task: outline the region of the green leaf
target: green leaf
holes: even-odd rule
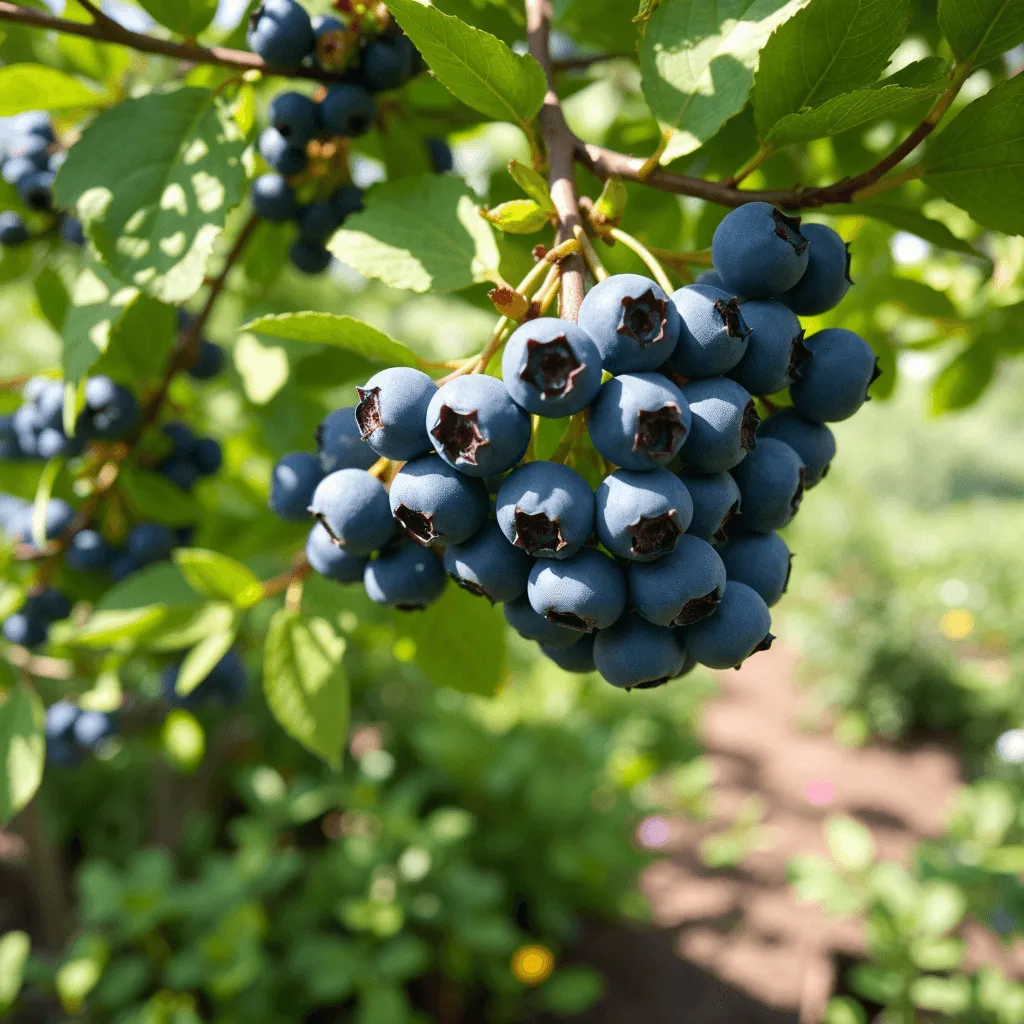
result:
[[[190,585],[199,593],[212,598],[218,598],[231,602],[241,609],[251,607],[262,599],[262,585],[259,579],[248,567],[224,554],[207,549],[177,549],[173,556],[175,562]]]
[[[531,199],[514,199],[482,211],[483,218],[503,232],[514,234],[530,234],[535,233],[550,225],[550,215],[541,205]]]
[[[953,1017],[965,1011],[970,1003],[970,981],[966,978],[944,978],[936,976],[925,976],[916,979],[911,985],[910,996],[914,1005],[922,1009],[936,1011],[944,1017]]]
[[[504,678],[506,670],[506,643],[504,618],[497,608],[458,587],[450,586],[443,597],[425,611],[409,618],[406,631],[416,642],[416,661],[426,676],[437,686],[446,686],[463,692],[492,695]]]
[[[539,990],[541,1002],[545,1009],[560,1015],[567,1016],[580,1014],[587,1010],[601,998],[605,987],[604,979],[600,973],[591,967],[580,965],[574,965],[556,971]]]
[[[44,733],[45,711],[42,703],[35,691],[26,685],[16,684],[6,695],[0,704],[0,825],[5,825],[32,800],[42,779],[45,756],[45,744]]]
[[[391,338],[382,331],[353,317],[328,313],[301,312],[264,316],[245,325],[241,330],[293,341],[330,346],[347,351],[367,359],[391,365],[422,367],[422,360],[404,344]]]
[[[964,894],[953,884],[938,880],[929,880],[923,884],[921,901],[917,922],[918,931],[924,935],[937,937],[951,931],[961,920],[966,910],[966,902]]]
[[[639,51],[645,97],[659,123],[675,132],[662,158],[663,164],[696,150],[746,105],[760,51],[774,30],[808,4],[809,0],[664,0],[649,20]]]
[[[89,88],[77,79],[63,71],[40,64],[20,63],[0,68],[0,117],[7,117],[31,110],[42,109],[52,111],[75,110],[97,106],[104,102],[104,95]]]
[[[874,843],[870,831],[856,820],[843,816],[834,816],[825,823],[826,837],[830,852],[839,866],[846,871],[857,873],[864,871],[870,866],[874,858]]]
[[[135,0],[138,4],[158,22],[175,33],[187,36],[196,36],[210,25],[217,11],[217,0]]]
[[[46,264],[35,278],[34,287],[38,304],[43,315],[57,333],[61,334],[70,304],[70,295],[62,277],[52,266]]]
[[[369,192],[364,210],[349,218],[327,246],[338,259],[369,277],[380,279],[392,287],[420,292],[456,291],[481,281],[495,279],[501,261],[491,227],[478,215],[477,204],[466,184],[451,176],[430,175],[379,185]]]
[[[878,289],[880,301],[889,301],[901,306],[909,312],[923,317],[953,320],[958,319],[958,311],[947,294],[919,281],[894,275],[883,280]]]
[[[777,147],[806,142],[835,135],[871,121],[888,116],[906,107],[934,97],[945,87],[945,80],[932,85],[914,88],[886,85],[871,89],[863,89],[837,96],[814,108],[787,115],[771,127],[764,141],[768,144]]]
[[[508,168],[509,174],[526,195],[545,209],[548,213],[552,214],[556,213],[554,205],[551,199],[548,184],[544,177],[528,165],[514,159],[509,161]]]
[[[945,938],[919,938],[910,943],[909,952],[911,959],[919,969],[929,971],[949,971],[959,966],[966,950],[966,944],[960,939],[949,937]]]
[[[1024,6],[1017,0],[938,0],[938,23],[943,34],[949,42],[956,57],[975,66],[981,65],[1024,42]]]
[[[1002,847],[986,852],[981,863],[985,869],[992,872],[1017,875],[1024,874],[1024,846],[1020,845]]]
[[[96,117],[71,149],[55,183],[55,203],[67,209],[75,204],[102,259],[117,276],[165,302],[176,303],[189,299],[203,283],[207,260],[229,212],[242,200],[245,178],[241,157],[245,141],[222,100],[208,89],[184,88],[127,99]]]
[[[31,521],[31,530],[32,540],[35,546],[40,548],[44,547],[47,541],[46,531],[47,511],[54,484],[64,464],[62,457],[55,457],[46,463],[38,480],[33,505]]]
[[[777,122],[808,107],[818,106],[832,98],[875,82],[887,63],[890,55],[902,39],[908,20],[909,0],[812,0],[811,4],[791,19],[774,34],[762,51],[754,83],[753,99],[756,125],[760,136],[765,139]]]
[[[287,733],[309,750],[337,768],[340,764],[349,718],[349,686],[342,662],[346,644],[325,619],[303,619],[298,612],[282,608],[272,619],[266,641],[264,667],[264,690],[269,709]]]
[[[996,361],[996,350],[983,338],[977,339],[947,364],[940,372],[932,385],[931,400],[931,411],[935,415],[966,408],[974,404],[986,389],[994,376]]]
[[[1024,74],[998,84],[988,93],[967,106],[929,146],[923,159],[924,181],[946,199],[965,210],[980,224],[1005,234],[1024,234]]]
[[[403,178],[414,177],[432,172],[430,156],[422,134],[406,119],[396,113],[390,113],[386,120],[386,128],[378,133],[388,181],[393,181]]]
[[[165,369],[177,336],[178,317],[176,308],[156,300],[144,294],[137,294],[125,307],[121,315],[113,325],[107,350],[94,367],[94,372],[103,372],[118,378],[132,380],[146,380],[158,377]]]
[[[0,1014],[12,1007],[21,989],[25,968],[31,947],[31,939],[27,933],[20,931],[9,931],[0,938]]]
[[[130,610],[149,605],[162,604],[173,607],[197,608],[203,602],[185,579],[179,568],[171,563],[165,562],[144,568],[111,588],[100,600],[97,606],[97,610]]]
[[[167,609],[161,605],[131,609],[96,611],[84,625],[76,627],[68,626],[52,633],[55,643],[98,650],[132,643],[152,631],[166,619]]]
[[[124,467],[118,477],[118,485],[122,494],[131,507],[141,518],[152,519],[170,526],[188,526],[202,518],[202,509],[196,497],[178,486],[159,473],[134,467]]]
[[[212,602],[197,608],[169,605],[166,609],[167,613],[156,626],[141,638],[140,645],[151,651],[170,651],[190,649],[212,635],[233,632],[237,627],[237,609],[229,604]]]
[[[396,0],[387,8],[415,45],[438,78],[454,96],[474,109],[493,118],[523,124],[533,118],[541,107],[546,89],[544,72],[532,56],[516,54],[498,38],[415,0]]]
[[[234,629],[229,629],[212,633],[205,637],[189,651],[181,665],[175,688],[177,696],[186,697],[207,678],[212,670],[234,644],[236,633]]]
[[[826,1008],[823,1024],[867,1024],[867,1016],[861,1004],[850,997],[840,996],[831,998]]]

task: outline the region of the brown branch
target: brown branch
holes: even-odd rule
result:
[[[281,67],[268,64],[255,53],[220,47],[205,47],[192,43],[180,43],[128,30],[107,16],[102,15],[91,23],[75,22],[17,4],[0,0],[0,21],[13,22],[45,30],[52,30],[101,42],[125,46],[141,52],[150,53],[194,64],[210,64],[243,70],[254,70],[269,75],[329,82],[339,82],[340,75],[315,67]]]
[[[555,87],[555,71],[550,54],[549,41],[551,18],[550,0],[526,0],[527,32],[530,51],[545,71],[548,88],[540,115],[540,123],[548,157],[550,194],[556,210],[558,220],[557,243],[562,243],[574,238],[577,226],[582,226],[574,178],[575,151],[578,141],[566,124]],[[562,263],[560,316],[575,322],[584,296],[584,263],[581,255],[577,252]]]

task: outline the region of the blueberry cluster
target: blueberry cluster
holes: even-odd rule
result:
[[[447,573],[459,586],[503,605],[510,625],[570,672],[597,670],[613,685],[626,688],[656,686],[698,664],[729,668],[772,643],[770,609],[789,583],[790,553],[777,532],[795,516],[805,489],[822,479],[836,450],[828,422],[846,419],[862,405],[878,368],[870,346],[850,331],[828,328],[805,340],[797,313],[823,312],[837,304],[849,287],[847,247],[831,229],[790,218],[767,204],[752,203],[727,215],[714,236],[715,271],[669,295],[647,277],[623,273],[599,283],[585,297],[577,323],[545,317],[527,321],[510,336],[503,353],[502,377],[459,375],[438,386],[421,371],[400,367],[383,370],[358,389],[359,405],[332,413],[320,428],[320,454],[291,453],[275,469],[270,506],[285,519],[316,518],[306,549],[314,570],[339,582],[362,581],[371,599],[403,609],[423,608],[441,595]],[[591,444],[611,470],[594,491],[580,474],[561,462],[523,461],[531,441],[532,416],[561,418],[585,412]],[[377,456],[402,465],[386,487],[367,470]],[[792,404],[761,421],[755,397],[776,396],[763,407],[774,410],[787,388]]]
[[[57,173],[66,156],[58,146],[51,119],[45,111],[29,111],[8,119],[0,127],[0,173],[5,181],[16,189],[21,203],[30,213],[53,214],[53,184]],[[32,236],[23,216],[15,210],[0,211],[0,245],[11,247],[28,243]],[[71,216],[61,216],[60,229],[65,239],[77,245],[85,244],[81,223]]]
[[[294,66],[313,61],[328,71],[339,72],[340,82],[320,91],[316,100],[293,90],[276,95],[269,107],[269,124],[259,138],[259,152],[273,172],[257,178],[251,189],[251,202],[256,215],[273,222],[296,221],[300,233],[289,254],[293,265],[306,274],[322,274],[332,261],[325,244],[348,216],[362,209],[362,190],[350,184],[332,184],[327,193],[301,201],[295,176],[304,174],[309,167],[311,150],[322,154],[333,139],[348,139],[364,135],[373,125],[377,112],[375,94],[400,88],[422,68],[421,56],[407,37],[389,23],[383,32],[378,18],[310,16],[296,0],[264,0],[251,15],[247,39],[251,49],[273,65]],[[451,153],[441,140],[430,140],[431,159],[439,173],[451,168]],[[328,184],[332,174],[323,176]],[[314,190],[323,193],[322,184]]]
[[[114,735],[117,729],[117,717],[115,713],[83,710],[71,701],[61,700],[48,707],[46,712],[45,731],[47,761],[57,767],[72,767],[79,763],[83,754],[95,752],[105,740]]]
[[[235,650],[229,650],[214,666],[198,686],[185,697],[180,696],[175,692],[182,665],[169,666],[163,672],[161,678],[161,689],[164,700],[172,706],[195,710],[210,705],[228,707],[237,705],[244,699],[247,687],[247,678],[244,664]]]

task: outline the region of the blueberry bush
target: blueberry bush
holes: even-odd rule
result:
[[[710,0],[436,0],[139,1],[136,5],[69,0],[58,13],[38,3],[0,3],[0,306],[0,823],[12,822],[32,876],[23,904],[0,902],[0,1006],[30,1021],[80,1013],[98,1021],[355,1019],[364,1024],[578,1012],[601,994],[593,971],[554,965],[586,915],[638,917],[630,883],[644,860],[626,839],[633,816],[659,801],[699,813],[705,779],[694,734],[707,669],[734,668],[782,636],[817,636],[821,703],[840,707],[845,739],[953,730],[978,780],[945,843],[925,851],[907,886],[943,885],[961,901],[912,935],[942,945],[917,958],[879,945],[881,981],[864,992],[901,1021],[917,1007],[978,1015],[993,981],[963,979],[957,1003],[912,973],[958,966],[947,939],[966,911],[1018,931],[1017,895],[1003,893],[1020,825],[1019,781],[990,753],[1018,724],[1013,696],[982,694],[957,656],[901,628],[900,552],[880,550],[872,506],[857,526],[823,542],[835,492],[817,490],[833,465],[872,463],[877,436],[847,451],[835,439],[867,401],[896,397],[915,359],[942,357],[928,397],[935,414],[972,407],[1021,352],[1024,112],[1023,0],[774,0],[726,5]],[[794,867],[798,890],[874,917],[894,913],[873,883],[873,856],[854,851],[838,883],[821,864]],[[822,593],[843,552],[871,581],[837,580],[877,631],[868,641],[821,619]],[[1011,812],[973,873],[959,871],[956,853],[992,790]],[[991,1020],[1024,1020],[1015,989]]]

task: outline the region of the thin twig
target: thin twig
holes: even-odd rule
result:
[[[675,288],[661,264],[651,251],[632,235],[616,227],[611,227],[606,230],[607,235],[626,246],[642,260],[662,289],[671,294]]]

